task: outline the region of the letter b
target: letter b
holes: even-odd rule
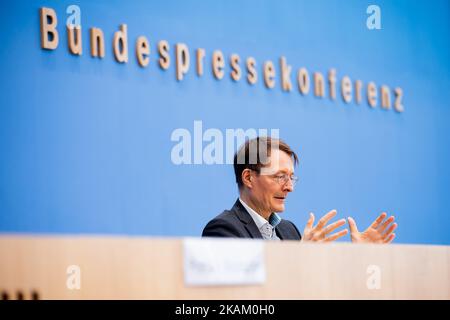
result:
[[[41,48],[46,49],[53,50],[57,48],[59,40],[58,33],[56,29],[57,23],[57,17],[55,12],[53,9],[44,7],[40,9],[40,15],[41,37]]]

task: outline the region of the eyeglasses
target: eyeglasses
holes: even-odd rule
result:
[[[295,186],[299,179],[297,176],[292,175],[290,176],[286,174],[279,174],[274,176],[273,177],[273,178],[277,183],[281,185],[285,185],[290,179],[291,182],[293,187]]]

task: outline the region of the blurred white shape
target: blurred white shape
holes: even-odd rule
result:
[[[184,262],[184,281],[187,286],[216,285],[239,285],[264,284],[266,277],[264,253],[264,240],[247,240],[212,238],[187,238],[183,240]]]

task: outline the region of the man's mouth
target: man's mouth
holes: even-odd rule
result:
[[[275,196],[276,199],[280,200],[284,200],[287,198],[285,197],[279,196]]]

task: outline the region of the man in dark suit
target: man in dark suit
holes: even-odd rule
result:
[[[258,229],[257,225],[240,201],[239,198],[231,209],[232,210],[227,210],[208,223],[203,232],[203,236],[208,237],[224,237],[247,238],[256,238],[263,239],[262,232]],[[301,240],[301,235],[298,229],[292,222],[282,219],[275,229],[275,234],[282,240]]]
[[[231,210],[226,210],[208,223],[203,230],[202,237],[220,237],[249,238],[275,240],[294,240],[324,242],[330,242],[348,234],[348,229],[333,233],[332,232],[346,223],[345,218],[327,225],[330,220],[337,214],[336,210],[330,211],[319,220],[318,224],[314,226],[315,215],[311,213],[302,237],[298,229],[292,222],[280,218],[277,213],[284,211],[287,195],[292,192],[295,184],[298,179],[294,174],[294,165],[298,165],[298,156],[284,141],[267,137],[260,137],[247,141],[234,156],[234,171],[239,190],[239,196]],[[359,232],[353,219],[349,217],[349,223],[352,242],[369,243],[390,243],[396,235],[392,233],[397,226],[392,216],[386,220],[386,213],[382,213],[365,232]]]

